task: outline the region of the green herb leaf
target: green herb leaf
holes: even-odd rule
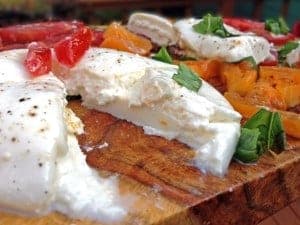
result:
[[[265,22],[265,29],[270,31],[275,34],[281,34],[281,32],[279,22],[274,19],[267,19]]]
[[[275,34],[287,34],[290,30],[285,20],[281,17],[280,16],[277,20],[275,19],[267,19],[265,22],[265,29],[270,31]]]
[[[167,47],[161,47],[160,49],[152,58],[160,61],[172,64],[173,61],[166,48]]]
[[[270,117],[272,113],[272,112],[269,111],[265,109],[261,109],[254,115],[245,123],[244,128],[247,128],[252,129],[257,128],[262,125],[266,125],[266,127],[269,123]]]
[[[284,150],[286,146],[286,137],[282,123],[280,115],[278,112],[273,112],[272,115],[270,123],[269,134],[269,149],[275,150],[276,152],[280,152]]]
[[[246,57],[239,61],[239,62],[244,61],[246,61],[250,63],[250,64],[253,69],[257,69],[257,65],[255,59],[254,60],[253,56],[250,56]]]
[[[254,129],[242,128],[240,137],[234,157],[239,160],[243,162],[254,162],[258,160],[259,156],[257,149],[260,133],[259,129]]]
[[[289,28],[287,23],[286,22],[283,17],[279,17],[278,21],[280,26],[281,31],[283,34],[287,34],[290,30],[290,28]]]
[[[299,44],[298,42],[289,42],[285,44],[278,52],[278,58],[281,63],[282,63],[286,60],[287,54],[288,54],[293,50],[297,48],[298,48]]]
[[[192,91],[197,92],[200,88],[202,84],[202,81],[196,73],[195,73],[184,64],[182,62],[179,66],[178,72],[177,73],[173,75],[172,79],[176,81],[179,85],[183,86]]]
[[[273,112],[263,109],[262,109],[247,121],[241,131],[241,134],[234,157],[239,160],[246,163],[253,162],[257,161],[259,157],[265,152],[269,150],[275,150],[279,152],[284,150],[286,145],[286,139],[283,127],[280,116],[278,112]]]
[[[235,35],[230,34],[225,28],[223,23],[223,19],[219,16],[213,16],[210,14],[208,14],[203,17],[203,18],[199,23],[194,25],[193,27],[194,31],[195,31],[201,34],[212,34],[223,38],[233,36]]]

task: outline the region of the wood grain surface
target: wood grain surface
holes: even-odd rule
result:
[[[232,225],[237,224],[242,225],[255,224],[284,207],[300,196],[300,140],[288,139],[288,150],[276,156],[267,153],[254,165],[244,165],[234,162],[230,164],[228,173],[223,179],[207,174],[203,174],[191,165],[194,152],[186,146],[176,141],[168,141],[160,137],[145,135],[142,129],[126,121],[117,119],[110,115],[93,110],[89,110],[81,106],[80,101],[71,101],[68,106],[81,118],[85,125],[85,133],[78,137],[82,150],[93,147],[93,151],[86,152],[88,164],[97,169],[104,176],[119,173],[119,186],[122,196],[128,199],[128,215],[120,224],[188,225]],[[0,213],[0,225],[14,224],[65,225],[74,225],[101,224],[88,221],[72,220],[56,213],[40,218],[24,218],[8,214]],[[109,145],[104,148],[99,148],[105,141]]]

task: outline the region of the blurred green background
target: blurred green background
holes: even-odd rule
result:
[[[144,11],[154,11],[169,17],[182,17],[186,15],[184,9],[180,7],[165,7],[161,10],[156,7],[142,8],[126,8],[126,0],[120,2],[118,6],[111,8],[107,7],[103,8],[101,6],[97,7],[80,7],[74,3],[76,1],[62,1],[40,0],[0,0],[0,26],[17,23],[23,23],[31,21],[38,21],[50,19],[76,19],[83,20],[84,22],[96,24],[106,23],[112,20],[119,20],[126,19],[126,16],[133,11],[143,10]],[[192,8],[190,14],[194,16],[199,17],[207,12],[218,13],[218,4],[222,3],[226,4],[227,1],[199,1],[195,0]],[[284,0],[264,0],[263,2],[261,15],[259,19],[263,20],[270,17],[278,17],[281,13],[281,8]],[[251,18],[253,14],[254,5],[256,1],[246,0],[236,0],[233,12],[233,16],[247,17]],[[296,20],[300,20],[300,0],[289,0],[288,14],[286,16],[287,21],[291,26]]]

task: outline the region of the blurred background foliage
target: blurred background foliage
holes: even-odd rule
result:
[[[50,19],[78,19],[88,23],[97,24],[107,23],[112,20],[126,20],[126,17],[133,11],[154,11],[169,17],[181,17],[186,16],[186,11],[182,6],[172,7],[165,7],[160,9],[157,7],[140,8],[136,7],[127,7],[127,3],[126,0],[122,1],[120,0],[118,5],[113,7],[101,7],[100,3],[97,7],[82,7],[75,4],[76,1],[68,0],[61,1],[41,0],[0,0],[0,26],[17,23],[24,23],[32,21],[40,21]],[[215,14],[219,12],[218,9],[220,2],[225,5],[227,1],[215,1],[211,0],[207,1],[200,1],[194,0],[193,6],[190,10],[189,15],[200,17],[205,13],[210,12]],[[277,18],[282,12],[281,8],[284,0],[264,0],[263,3],[259,19],[263,20],[270,17]],[[233,16],[245,17],[250,18],[253,16],[253,11],[255,8],[255,0],[236,0],[233,11]],[[290,0],[286,17],[287,22],[291,25],[296,21],[300,19],[300,0]],[[172,2],[172,0],[167,1]]]

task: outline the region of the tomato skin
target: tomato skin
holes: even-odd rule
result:
[[[248,19],[242,18],[234,18],[226,17],[228,18],[223,18],[224,23],[237,29],[244,32],[250,31],[254,29],[264,29],[264,25],[265,26],[263,22],[260,22]]]
[[[57,40],[56,36],[65,36],[74,32],[75,30],[84,26],[83,23],[75,21],[72,22],[60,21],[58,22],[47,22],[35,23],[20,25],[11,26],[0,28],[0,38],[2,39],[3,45],[19,44],[24,43],[29,43],[35,41],[42,41],[49,42],[53,39]]]
[[[269,58],[260,63],[261,66],[277,66],[278,64],[278,53],[276,49],[271,49],[270,52],[272,56],[272,58]]]
[[[224,23],[237,29],[243,32],[252,32],[259,36],[263,37],[275,45],[280,46],[286,44],[287,42],[295,39],[295,36],[291,33],[289,33],[285,35],[272,35],[270,31],[265,30],[265,24],[262,22],[260,22],[248,19],[238,18],[225,18],[223,19]]]
[[[32,42],[28,47],[28,52],[26,58],[24,62],[25,67],[33,77],[38,76],[49,73],[51,69],[52,62],[51,49],[42,43]]]
[[[260,36],[264,37],[265,38],[270,42],[277,46],[281,46],[285,44],[290,41],[294,40],[295,38],[295,36],[291,33],[289,33],[285,35],[273,35],[269,32],[265,30],[254,30],[253,32]]]
[[[92,40],[91,45],[97,47],[99,47],[101,45],[104,40],[103,31],[93,30],[92,31]]]
[[[292,32],[296,37],[300,37],[300,21],[298,21],[294,23],[293,27]]]
[[[268,59],[260,63],[261,66],[277,66],[278,65],[278,61],[276,60],[268,60]]]
[[[54,45],[54,49],[58,62],[59,62],[67,67],[71,68],[72,67],[79,61],[91,44],[92,40],[92,34],[91,30],[87,27],[79,28],[76,32],[69,36],[58,42]]]

